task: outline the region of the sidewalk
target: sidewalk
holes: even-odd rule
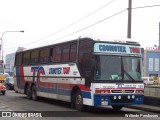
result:
[[[155,106],[143,104],[141,105],[137,105],[125,106],[128,108],[132,108],[142,110],[156,113],[160,113],[160,107],[159,106]]]
[[[144,104],[140,105],[135,105],[127,106],[128,108],[132,108],[142,110],[156,113],[160,113],[160,98],[159,97],[145,96],[144,99]]]

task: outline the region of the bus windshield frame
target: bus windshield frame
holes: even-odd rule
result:
[[[106,81],[117,82],[117,81],[120,82],[143,82],[142,79],[142,68],[141,70],[142,64],[142,59],[141,57],[133,56],[129,56],[111,55],[96,55],[94,56],[95,60],[95,66],[94,77],[94,81],[99,81],[108,82]]]

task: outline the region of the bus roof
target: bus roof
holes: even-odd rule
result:
[[[34,48],[28,49],[24,49],[23,51],[19,51],[16,53],[20,52],[32,50],[41,48],[50,47],[55,46],[53,45],[58,45],[67,43],[76,42],[79,40],[92,40],[94,42],[101,42],[106,43],[119,44],[132,45],[139,46],[141,45],[137,42],[133,41],[130,40],[132,39],[126,38],[122,38],[118,37],[120,38],[116,37],[118,38],[114,37],[116,38],[112,37],[91,37],[85,36],[81,36],[75,39],[69,40],[64,42],[52,44],[50,45],[42,46]]]
[[[128,44],[132,44],[137,45],[138,44],[139,46],[139,42],[133,41],[133,40],[129,38],[119,37],[107,37],[105,36],[95,37],[81,36],[80,39],[87,38],[89,38],[95,41],[96,42],[104,42],[113,43],[117,43],[122,44],[120,43],[125,44],[125,43]]]

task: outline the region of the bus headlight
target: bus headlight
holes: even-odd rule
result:
[[[118,96],[118,99],[121,99],[121,96]]]
[[[117,99],[117,96],[114,96],[114,100]]]
[[[129,94],[127,98],[130,99],[131,98]]]

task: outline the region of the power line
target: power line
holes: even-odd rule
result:
[[[27,44],[27,45],[30,44],[35,43],[42,40],[46,39],[58,33],[59,33],[72,26],[83,20],[97,12],[110,4],[116,0],[113,0],[111,1],[97,9],[89,14],[85,16],[74,22],[59,30],[47,36],[40,39]]]
[[[117,15],[127,10],[129,10],[127,9],[129,8],[125,9],[111,16],[104,19],[93,24],[79,30],[70,34],[66,35],[55,40],[54,41],[55,41],[59,40],[72,35],[79,32],[84,30],[95,25],[104,21]],[[146,6],[131,8],[134,9],[146,8],[153,7],[159,7],[160,5],[153,5],[149,6]],[[52,41],[51,41],[48,43],[53,42],[53,41]]]
[[[128,9],[125,9],[112,15],[99,21],[88,26],[78,30],[74,32],[69,34],[56,39],[52,41],[46,43],[50,43],[54,41],[54,42],[61,39],[65,38],[72,35],[84,30],[89,28],[102,22],[116,16],[126,11]],[[44,44],[43,43],[43,45],[44,45]]]
[[[43,40],[52,36],[58,33],[59,33],[64,30],[72,26],[77,23],[90,16],[103,8],[107,6],[116,0],[113,0],[108,3],[99,8],[91,13],[85,16],[80,19],[65,27],[59,30],[58,31],[51,34],[45,37],[30,43],[27,44],[30,44],[35,43],[39,41]],[[133,9],[139,9],[153,7],[159,7],[160,5],[153,5],[149,6],[145,6],[132,8]],[[65,38],[65,36],[58,38],[58,41],[60,39]],[[66,37],[67,37],[71,35],[66,35]],[[57,40],[57,39],[55,40],[56,42]],[[99,23],[94,23],[97,24]],[[77,31],[76,32],[77,34]]]
[[[160,5],[150,5],[152,6],[147,6],[137,7],[131,8],[134,9],[138,9],[147,8],[156,7],[160,7]]]
[[[127,10],[129,8],[125,9],[111,16],[104,19],[93,24],[81,29],[67,35],[66,35],[54,40],[55,41],[59,40],[72,35],[86,29],[95,25],[106,20],[115,16]],[[134,9],[139,9],[148,8],[155,7],[159,7],[160,5],[150,5],[152,6],[147,6],[137,7],[131,8]],[[25,44],[26,45],[34,43],[47,38],[51,36],[52,35],[49,35],[39,40],[35,41],[31,43]],[[89,14],[88,16],[90,16],[92,14],[96,12],[96,10],[95,11]],[[99,10],[106,6],[107,4],[98,9],[97,10]],[[114,1],[116,0],[112,0],[112,1],[108,3],[109,4],[113,2]],[[47,43],[53,42],[54,41],[51,41]],[[66,27],[68,26],[64,27],[64,28],[68,29]],[[83,18],[80,19],[79,18],[79,22],[81,19]],[[55,33],[52,34],[56,34],[56,31]],[[75,22],[74,22],[75,24],[77,23]],[[74,23],[70,24],[71,25]],[[84,18],[86,17],[82,17]],[[58,30],[57,32],[58,33]]]
[[[59,40],[72,35],[84,30],[89,28],[102,22],[109,19],[122,13],[126,11],[128,9],[125,9],[121,11],[110,16],[95,23],[83,28],[78,30],[74,32],[59,38],[49,42],[47,43],[51,43],[51,42]]]

